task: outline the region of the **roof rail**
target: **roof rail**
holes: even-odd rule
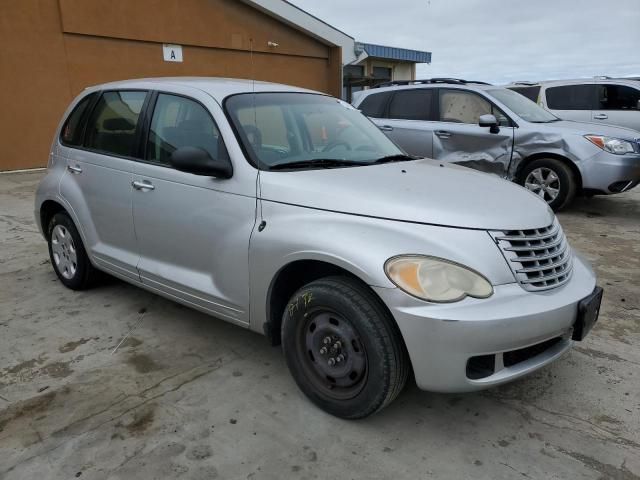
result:
[[[475,84],[490,85],[489,83],[478,81],[466,80],[454,78],[437,77],[435,78],[426,79],[406,80],[400,80],[385,82],[375,86],[372,88],[395,86],[408,85],[431,84],[441,83],[448,84],[458,84],[462,85],[467,84]]]
[[[527,81],[517,81],[513,82],[513,85],[517,85],[532,86],[537,85],[537,82]]]

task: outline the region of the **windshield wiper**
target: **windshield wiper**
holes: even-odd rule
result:
[[[366,164],[362,162],[327,158],[325,159],[317,159],[303,160],[286,163],[277,164],[269,167],[269,170],[275,170],[296,169],[320,167],[321,168],[341,167],[354,166],[361,166]]]
[[[403,154],[394,154],[396,155],[391,155],[380,158],[371,163],[377,164],[394,162],[405,161],[415,160],[421,157]]]

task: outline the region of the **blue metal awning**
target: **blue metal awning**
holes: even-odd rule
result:
[[[364,50],[370,58],[371,57],[416,63],[431,63],[431,52],[413,50],[366,43],[356,42],[356,54]]]

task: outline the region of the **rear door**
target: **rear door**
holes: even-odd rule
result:
[[[136,167],[136,154],[141,125],[139,119],[147,97],[147,91],[131,90],[103,91],[87,121],[83,141],[76,146],[68,145],[61,150],[67,161],[67,171],[63,177],[60,186],[61,195],[67,200],[84,236],[85,245],[97,266],[110,272],[134,280],[139,279],[136,267],[138,259],[136,240],[133,226],[132,205],[132,189],[133,173]]]
[[[434,117],[434,95],[435,89],[417,89],[403,89],[393,92],[388,105],[384,119],[374,120],[381,130],[398,145],[409,154],[429,158],[433,158],[433,132],[435,128]]]
[[[597,86],[597,100],[596,107],[592,113],[592,118],[594,122],[614,125],[629,128],[640,131],[640,88],[603,81]]]
[[[452,89],[440,88],[438,92],[437,108],[438,120],[435,124],[433,140],[433,157],[441,161],[456,163],[472,168],[506,177],[511,159],[513,148],[513,140],[514,128],[509,118],[486,98],[475,92],[461,89]],[[493,132],[487,127],[479,127],[479,116],[492,113],[500,123],[498,130]]]
[[[212,158],[228,155],[218,124],[226,121],[219,105],[210,97],[201,91],[176,87],[177,91],[154,94],[147,117],[148,132],[142,161],[138,162],[134,176],[133,214],[140,257],[138,267],[142,282],[150,288],[178,298],[194,307],[239,324],[248,324],[249,290],[248,254],[250,237],[255,223],[256,205],[256,177],[240,179],[238,174],[229,179],[221,179],[178,171],[171,167],[169,160],[172,152],[179,147],[196,147],[206,150]]]
[[[546,108],[553,113],[562,119],[575,121],[592,122],[592,111],[595,109],[597,86],[595,82],[589,82],[582,84],[575,84],[546,87],[544,92],[545,98]]]

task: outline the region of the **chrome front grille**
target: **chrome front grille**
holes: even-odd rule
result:
[[[554,219],[553,224],[545,228],[526,230],[514,230],[490,232],[495,242],[501,250],[516,278],[523,288],[530,291],[546,290],[560,286],[569,280],[573,266],[572,253],[558,220]]]

